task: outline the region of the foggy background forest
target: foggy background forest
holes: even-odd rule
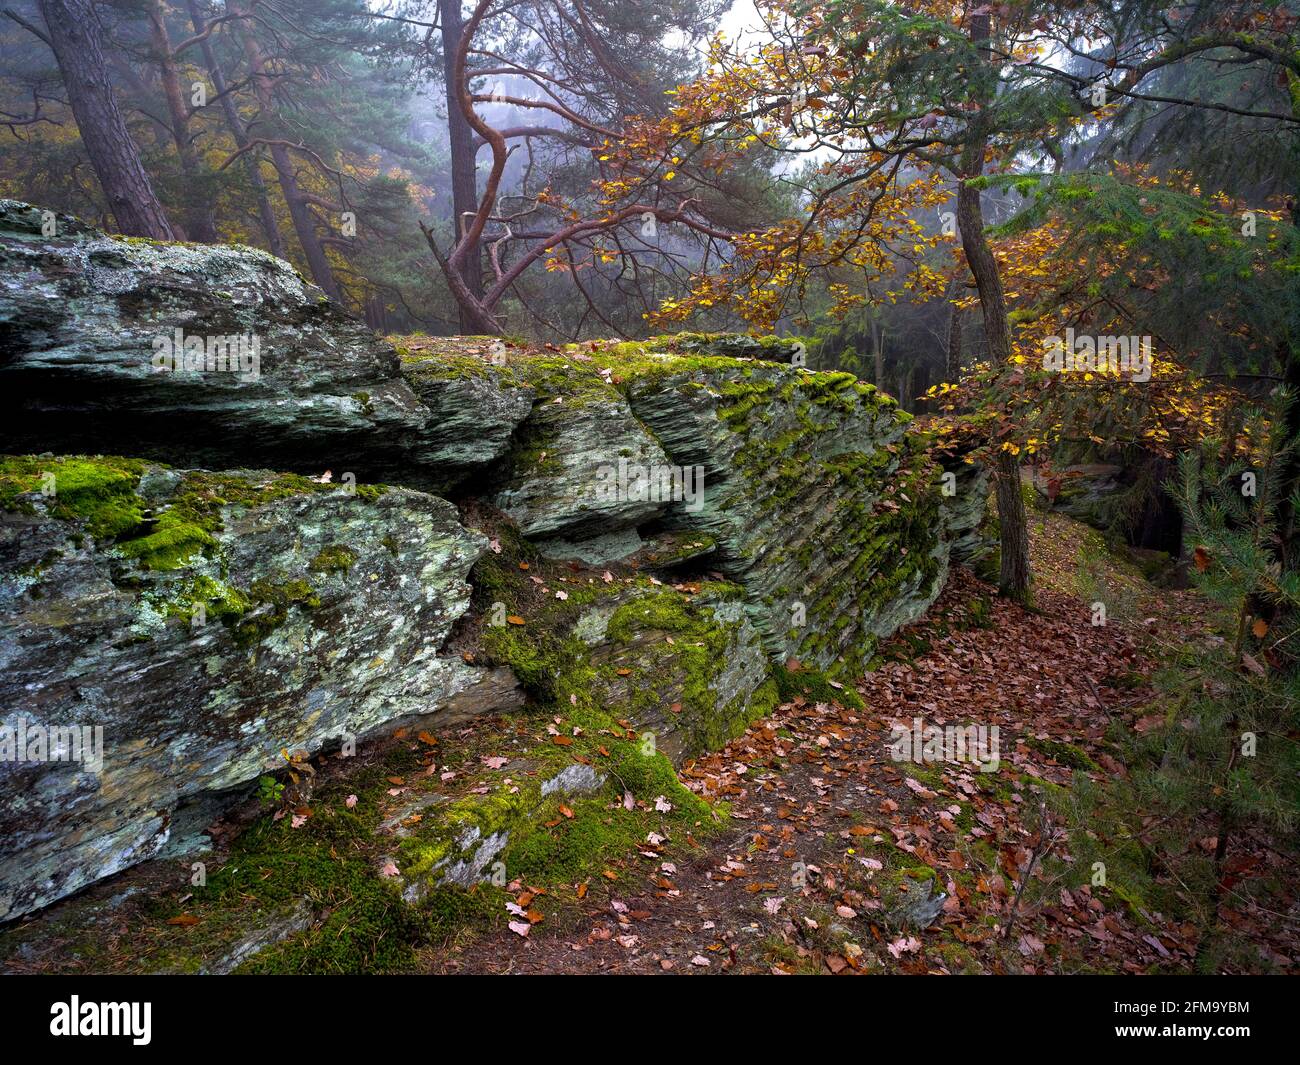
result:
[[[96,4],[111,90],[176,239],[250,244],[288,259],[327,293],[383,333],[486,331],[460,309],[432,250],[450,251],[457,221],[478,207],[490,152],[450,100],[455,54],[469,16],[481,12],[468,52],[477,112],[506,138],[508,158],[490,219],[473,250],[480,270],[465,272],[477,292],[492,261],[507,268],[565,217],[590,212],[596,204],[603,143],[636,118],[656,121],[672,107],[674,88],[705,72],[708,40],[717,32],[733,43],[762,37],[764,19],[748,0],[530,0],[480,5],[473,11],[443,0],[230,0],[119,0]],[[654,333],[646,317],[729,256],[727,244],[684,226],[660,223],[650,237],[638,217],[607,242],[581,235],[556,245],[554,257],[521,271],[493,309],[500,333],[549,342]],[[36,0],[11,0],[0,20],[0,113],[6,142],[0,152],[0,192],[115,229],[117,223],[80,137]],[[956,332],[949,301],[915,294],[865,302],[847,315],[831,316],[828,284],[870,288],[856,269],[829,268],[784,302],[775,318],[775,332],[814,337],[813,363],[849,368],[898,395],[910,410],[929,385],[942,379],[951,346],[968,363],[984,353],[977,315]],[[1222,111],[1192,112],[1135,102],[1115,124],[1081,133],[1049,165],[1061,172],[1139,160],[1156,176],[1195,160],[1197,177],[1226,194],[1262,202],[1284,191],[1283,144],[1267,122]],[[716,173],[692,173],[693,210],[720,231],[756,231],[803,210],[827,152],[796,136],[794,150],[760,146]],[[1261,87],[1177,67],[1164,79],[1170,88],[1247,105]],[[720,304],[697,309],[690,327],[706,331],[747,327],[733,309]],[[1013,215],[1023,197],[991,189],[984,208],[993,223]],[[942,227],[942,206],[911,212],[927,235]],[[1086,57],[1064,55],[1062,65],[1090,78],[1102,65]],[[930,254],[940,269],[951,265],[948,248]]]

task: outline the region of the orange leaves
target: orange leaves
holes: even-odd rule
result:
[[[941,292],[943,279],[922,261],[950,237],[929,232],[914,220],[948,198],[940,173],[900,176],[881,152],[861,149],[810,164],[828,179],[824,193],[801,205],[790,216],[751,231],[713,237],[732,245],[713,272],[693,276],[686,296],[666,299],[646,318],[657,328],[685,321],[698,312],[729,310],[758,331],[770,331],[815,275],[845,267],[879,278],[898,277],[917,292]],[[598,184],[602,202],[609,210],[691,193],[691,187],[746,164],[749,152],[780,146],[806,152],[800,141],[814,128],[835,129],[856,111],[856,96],[845,92],[846,79],[853,80],[854,64],[847,56],[824,54],[824,45],[794,52],[775,40],[737,50],[719,39],[710,46],[710,66],[703,76],[669,91],[673,106],[664,118],[628,121],[617,141],[601,143],[596,157],[604,179]],[[833,293],[838,312],[863,299],[859,286],[840,285]],[[843,141],[843,133],[826,133],[834,141]]]

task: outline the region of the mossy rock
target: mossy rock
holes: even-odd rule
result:
[[[15,917],[159,853],[198,845],[200,831],[288,749],[314,751],[334,737],[365,734],[400,716],[442,708],[481,677],[479,671],[437,652],[471,599],[466,574],[484,546],[444,500],[400,489],[364,491],[266,471],[181,471],[131,458],[86,456],[8,456],[0,463],[0,646],[23,649],[0,678],[0,696],[8,706],[31,707],[30,691],[45,693],[23,719],[37,729],[81,722],[103,728],[103,767],[83,769],[84,762],[28,761],[0,782],[0,917]]]

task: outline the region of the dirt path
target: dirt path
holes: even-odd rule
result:
[[[863,710],[834,701],[789,703],[721,750],[685,767],[687,786],[730,810],[726,829],[699,839],[648,838],[644,849],[608,866],[603,875],[529,902],[547,915],[526,940],[504,930],[424,952],[430,971],[508,973],[803,972],[862,973],[1036,973],[1189,971],[1196,930],[1146,908],[1114,881],[1094,889],[1095,872],[1079,834],[1105,837],[1103,825],[1073,826],[1045,800],[1067,798],[1077,776],[1102,782],[1127,775],[1115,740],[1152,719],[1151,673],[1164,653],[1193,642],[1214,642],[1216,621],[1196,592],[1153,588],[1134,567],[1109,556],[1096,533],[1066,518],[1037,514],[1031,521],[1038,592],[1034,613],[1012,606],[964,570],[957,573],[925,619],[894,637],[885,651],[890,661],[857,684]],[[1256,841],[1248,875],[1270,878],[1264,905],[1234,891],[1220,916],[1241,931],[1243,942],[1286,972],[1300,960],[1294,866],[1264,841]],[[999,765],[990,772],[971,761],[896,761],[893,724],[998,726]],[[1107,605],[1107,624],[1094,625],[1096,602]],[[1213,846],[1213,840],[1188,840],[1188,848]]]
[[[1124,775],[1107,730],[1131,728],[1152,695],[1147,685],[1152,626],[1192,639],[1197,609],[1185,593],[1156,592],[1122,568],[1090,573],[1075,524],[1052,518],[1038,522],[1039,613],[1002,602],[969,573],[957,573],[926,619],[891,640],[888,663],[857,685],[865,710],[832,702],[787,704],[720,751],[689,765],[682,775],[693,790],[730,808],[728,828],[700,840],[649,838],[644,850],[610,866],[602,876],[542,900],[549,915],[526,940],[504,931],[425,953],[430,970],[465,972],[1135,972],[1189,965],[1191,932],[1093,886],[1091,868],[1073,868],[1070,841],[1058,814],[1045,821],[1044,793],[1069,786],[1075,774]],[[998,728],[999,765],[990,772],[971,761],[898,761],[891,754],[892,724],[975,725]],[[1078,592],[1095,588],[1131,619],[1094,626],[1090,603],[1052,587]],[[1041,875],[1043,842],[1052,838],[1050,876],[1030,877],[1021,900],[1015,898],[1031,861]],[[1160,619],[1139,615],[1163,607]]]

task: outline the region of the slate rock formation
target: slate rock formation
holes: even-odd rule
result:
[[[394,966],[426,922],[460,913],[501,876],[573,881],[615,846],[636,846],[656,831],[706,832],[719,816],[677,773],[790,698],[860,703],[851,685],[881,639],[920,615],[940,592],[950,563],[979,557],[987,481],[977,468],[956,466],[957,492],[945,493],[942,467],[896,403],[849,374],[806,370],[800,340],[701,334],[553,347],[482,338],[373,337],[282,262],[254,249],[166,244],[107,236],[77,221],[22,204],[0,201],[0,666],[0,923],[49,908],[0,937],[0,955],[35,957],[40,921],[95,924],[115,882],[144,883],[151,868],[214,846],[226,856],[211,887],[195,893],[212,922],[180,952],[140,924],[141,966],[156,971],[335,971]],[[212,825],[234,815],[253,824],[232,843]],[[153,364],[180,332],[180,367]],[[202,338],[204,363],[185,364],[186,338]],[[256,374],[238,364],[256,338]],[[256,795],[277,809],[256,818]]]

